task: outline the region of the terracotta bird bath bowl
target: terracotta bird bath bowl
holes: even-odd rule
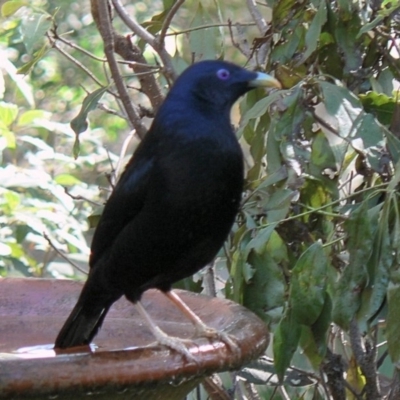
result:
[[[114,304],[107,316],[101,330],[91,347],[76,348],[55,355],[53,344],[55,337],[76,301],[82,286],[79,282],[64,280],[34,279],[0,279],[0,399],[77,399],[82,398],[105,399],[125,399],[164,400],[181,399],[206,377],[213,373],[237,369],[263,353],[268,343],[268,332],[262,321],[248,310],[232,302],[178,290],[179,295],[206,324],[234,336],[241,352],[234,353],[224,343],[217,340],[211,342],[205,338],[193,338],[193,345],[189,349],[198,362],[188,361],[178,353],[165,347],[154,345],[154,339],[132,304],[123,299]],[[183,338],[192,338],[194,331],[193,325],[158,291],[149,290],[143,297],[143,305],[165,333]]]

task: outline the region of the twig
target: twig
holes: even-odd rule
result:
[[[364,343],[360,332],[356,318],[353,318],[349,327],[349,336],[351,348],[357,363],[366,379],[365,392],[366,400],[376,400],[380,398],[380,392],[378,379],[376,365],[376,349],[374,345],[372,347],[370,342],[366,340]]]
[[[261,397],[255,388],[253,384],[247,381],[245,381],[244,384],[243,384],[246,390],[250,400],[261,400]]]
[[[210,400],[230,400],[231,398],[224,387],[221,380],[217,374],[214,374],[209,377],[205,378],[202,384],[209,397]]]
[[[107,1],[100,1],[92,0],[92,13],[94,14],[93,10],[96,9],[98,13],[98,20],[94,18],[98,26],[99,31],[103,39],[105,52],[106,57],[110,68],[111,74],[130,122],[132,124],[140,138],[143,138],[147,131],[147,130],[141,119],[138,111],[133,106],[120,73],[118,67],[114,54],[114,38]]]
[[[283,387],[282,385],[278,387],[278,391],[279,391],[281,395],[284,400],[290,400],[290,398],[284,387],[284,385]]]
[[[76,269],[80,272],[86,275],[88,274],[88,271],[86,271],[81,268],[71,260],[62,252],[54,245],[48,235],[44,232],[43,231],[43,235],[51,247],[59,256],[65,260]]]
[[[127,120],[127,119],[126,115],[124,115],[115,110],[111,109],[103,103],[99,102],[97,106],[99,109],[104,111],[109,114],[117,116],[125,120]]]
[[[233,25],[232,21],[228,20],[228,23],[221,23],[207,24],[201,25],[194,27],[177,31],[175,32],[170,32],[165,35],[166,37],[169,36],[177,36],[183,34],[189,33],[200,30],[212,28],[228,27],[228,29]],[[245,26],[255,26],[257,25],[253,22],[243,22],[245,23],[240,23],[240,26],[244,27]],[[239,24],[237,23],[238,24],[233,24],[235,25]]]
[[[327,378],[327,385],[334,400],[346,400],[344,372],[344,367],[341,355],[334,354],[328,347],[325,361],[321,368],[323,372]]]
[[[100,204],[94,201],[84,197],[80,195],[72,195],[69,191],[67,187],[64,187],[64,191],[68,196],[74,200],[80,200],[85,201],[91,204],[96,206],[100,206]]]
[[[185,1],[186,0],[176,0],[176,1],[172,6],[164,20],[158,39],[159,43],[163,46],[164,46],[165,37],[173,18],[181,6]]]
[[[120,64],[125,64],[129,66],[139,66],[147,68],[153,70],[148,72],[149,74],[152,73],[156,72],[160,70],[160,66],[153,66],[145,63],[135,62],[137,61],[121,60],[116,61]]]
[[[97,61],[105,62],[107,60],[105,59],[97,56],[93,54],[85,49],[70,41],[69,41],[58,34],[57,29],[57,27],[56,27],[52,30],[51,31],[53,35],[53,38],[62,42],[68,46],[80,52]]]
[[[257,26],[262,36],[264,36],[268,30],[268,25],[267,23],[258,9],[257,5],[255,0],[246,0],[247,6],[251,15]],[[261,64],[265,62],[268,50],[268,46],[266,42],[257,50],[257,62]]]
[[[90,78],[100,86],[102,87],[104,86],[92,73],[92,72],[76,59],[62,49],[57,45],[56,39],[52,37],[47,33],[46,34],[46,35],[52,47],[54,48],[74,64],[79,68],[85,72]]]
[[[229,19],[228,21],[228,25],[231,41],[234,47],[236,47],[242,54],[246,56],[246,58],[249,58],[251,54],[251,50],[246,38],[245,38],[243,30],[241,24],[235,24],[239,37],[242,43],[242,45],[236,42],[234,38],[232,27],[232,23]]]
[[[156,37],[150,33],[139,24],[135,20],[130,17],[121,3],[120,0],[112,0],[113,5],[116,11],[119,16],[128,27],[137,35],[143,40],[151,46],[157,53],[161,59],[163,64],[163,71],[165,76],[169,81],[173,82],[176,78],[176,74],[172,64],[172,61],[170,56],[164,47],[164,43],[160,44]]]
[[[203,278],[203,285],[205,292],[206,295],[215,297],[216,295],[215,277],[214,275],[215,259],[214,262],[208,266],[208,267]]]
[[[247,6],[247,7],[261,34],[264,35],[267,30],[268,26],[267,22],[265,20],[262,16],[259,10],[258,10],[256,2],[253,0],[246,0]]]
[[[390,386],[390,392],[388,398],[388,400],[398,400],[400,397],[400,386],[399,371],[398,367],[395,367],[394,370],[393,375],[392,382]]]
[[[123,142],[119,156],[117,164],[114,173],[115,180],[116,179],[118,178],[120,174],[120,170],[122,169],[122,163],[126,154],[127,149],[129,144],[134,136],[135,132],[134,130],[130,132],[129,133]]]

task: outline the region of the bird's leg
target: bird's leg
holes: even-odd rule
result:
[[[144,308],[140,301],[136,301],[135,305],[137,309],[146,322],[148,327],[152,333],[158,343],[174,350],[181,354],[189,361],[194,361],[196,364],[199,363],[183,343],[192,344],[194,343],[190,340],[187,340],[167,335],[163,330],[161,330]]]
[[[218,339],[222,341],[234,352],[240,354],[240,349],[236,343],[233,337],[221,331],[215,329],[206,325],[183,301],[173,290],[163,292],[168,299],[192,322],[196,330],[196,334],[199,336],[204,336],[211,339]]]

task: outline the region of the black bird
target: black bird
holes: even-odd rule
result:
[[[144,310],[139,301],[143,292],[150,288],[157,288],[166,294],[194,323],[197,331],[212,336],[215,332],[204,325],[201,321],[179,298],[170,288],[173,283],[191,275],[210,263],[223,244],[232,226],[239,207],[243,185],[243,162],[242,153],[230,123],[230,111],[233,104],[240,96],[257,86],[280,87],[280,83],[267,74],[252,72],[230,63],[218,61],[202,61],[186,69],[174,84],[157,113],[150,129],[128,163],[105,207],[93,238],[89,263],[90,272],[76,305],[59,333],[54,348],[65,348],[89,344],[97,333],[111,305],[123,295],[136,305],[149,324],[159,343],[164,344],[186,354],[186,348],[160,330]]]

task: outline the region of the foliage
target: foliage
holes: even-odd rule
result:
[[[241,399],[253,384],[262,398],[346,398],[362,399],[375,399],[398,390],[394,365],[400,361],[399,334],[400,281],[399,268],[400,224],[398,190],[400,175],[400,138],[397,90],[400,76],[398,47],[400,3],[388,0],[375,2],[266,0],[265,4],[248,2],[194,1],[133,2],[126,5],[130,21],[129,29],[121,18],[117,0],[113,2],[114,47],[122,63],[113,65],[113,56],[107,53],[107,16],[97,2],[90,3],[5,1],[0,41],[3,54],[0,113],[0,145],[2,151],[0,217],[0,274],[4,276],[83,276],[60,257],[66,255],[84,266],[90,240],[89,224],[93,227],[100,207],[134,142],[131,127],[140,136],[163,96],[164,89],[187,64],[203,58],[223,58],[275,73],[284,89],[267,95],[262,89],[248,93],[235,112],[238,136],[246,156],[246,188],[237,222],[215,265],[219,281],[218,293],[246,305],[268,324],[274,337],[267,356],[238,373],[246,382],[236,396]],[[128,89],[131,103],[118,84],[119,78]],[[180,286],[199,287],[189,279]],[[197,282],[204,276],[201,272],[194,277]],[[132,40],[125,35],[133,30]],[[99,185],[108,188],[99,193]]]

